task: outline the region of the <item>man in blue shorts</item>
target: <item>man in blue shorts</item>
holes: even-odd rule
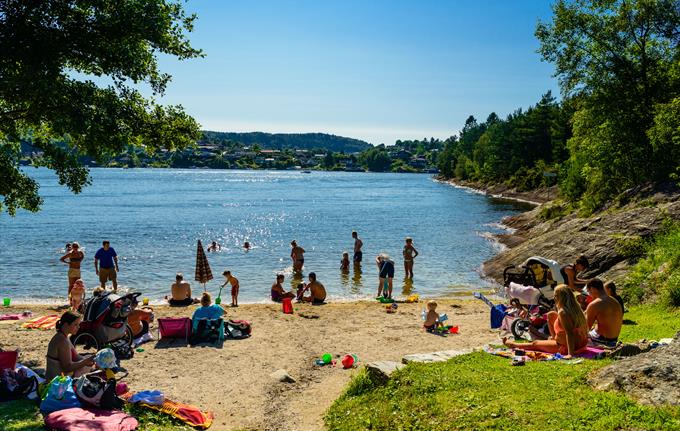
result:
[[[111,280],[114,292],[117,292],[117,273],[119,270],[116,251],[111,247],[109,241],[105,240],[102,247],[96,253],[94,257],[94,264],[96,273],[99,277],[101,287],[106,289],[106,282]]]

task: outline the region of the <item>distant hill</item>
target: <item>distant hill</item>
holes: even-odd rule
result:
[[[251,132],[245,133],[204,131],[204,136],[200,142],[213,143],[221,143],[229,141],[241,143],[246,146],[258,145],[263,149],[287,149],[291,148],[300,149],[326,149],[335,152],[353,153],[363,151],[372,147],[372,145],[364,141],[356,139],[321,133],[286,134],[280,133]]]

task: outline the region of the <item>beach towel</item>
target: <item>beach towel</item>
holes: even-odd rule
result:
[[[82,408],[70,408],[51,413],[45,417],[45,422],[46,428],[61,431],[130,431],[135,430],[138,426],[138,421],[133,417],[121,411],[111,410],[110,411],[90,408],[86,409]]]
[[[25,311],[21,313],[12,313],[0,315],[0,321],[13,320],[22,320],[27,318],[32,317],[32,312],[28,311]]]
[[[524,351],[524,358],[528,361],[550,361],[563,359],[563,355],[558,353],[554,354],[536,351]],[[590,346],[586,346],[576,352],[573,356],[574,358],[589,359],[599,359],[604,357],[604,351],[605,350]],[[515,350],[523,350],[520,348],[512,349],[505,347],[494,347],[486,344],[483,348],[484,351],[490,354],[507,358],[512,358],[516,357]]]
[[[59,319],[59,316],[55,315],[48,315],[29,320],[29,321],[22,324],[22,328],[28,329],[32,329],[47,330],[56,328],[56,323]]]
[[[147,404],[140,402],[137,405],[164,413],[178,419],[187,424],[196,428],[207,429],[211,426],[214,419],[214,414],[211,412],[205,412],[194,406],[176,402],[165,398],[164,402],[160,406]],[[129,392],[120,396],[122,398],[129,401],[132,396],[133,398],[134,393]]]

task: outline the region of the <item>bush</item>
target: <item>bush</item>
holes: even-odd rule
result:
[[[617,240],[615,248],[616,253],[627,259],[636,259],[642,257],[645,253],[647,249],[647,245],[644,239],[636,235],[631,236],[621,237]]]

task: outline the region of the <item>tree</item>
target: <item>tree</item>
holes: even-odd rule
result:
[[[669,172],[658,168],[665,165],[666,154],[650,143],[648,131],[653,125],[658,106],[667,103],[680,93],[680,80],[673,70],[680,60],[680,9],[676,0],[558,0],[553,7],[554,16],[552,23],[539,23],[536,33],[541,45],[539,50],[545,60],[555,63],[563,96],[578,101],[578,106],[574,115],[573,137],[569,140],[571,179],[585,185],[585,200],[592,210],[617,193],[640,182],[668,177]],[[581,186],[563,184],[564,188],[576,191]],[[577,180],[574,174],[583,176],[583,180]]]
[[[43,154],[39,164],[55,171],[61,184],[78,193],[90,180],[88,171],[80,161],[87,156],[101,163],[124,152],[130,144],[152,153],[161,148],[172,150],[192,144],[199,138],[199,125],[179,106],[159,106],[153,98],[144,98],[134,86],[142,83],[150,86],[154,97],[162,96],[171,77],[158,69],[157,54],[171,55],[181,60],[203,56],[201,51],[191,47],[186,34],[192,31],[195,15],[187,15],[180,3],[169,0],[101,0],[97,1],[71,0],[0,0],[0,195],[4,196],[0,209],[14,215],[19,208],[36,212],[42,203],[37,184],[19,168],[22,140]],[[105,78],[112,83],[104,86],[91,81],[93,77]]]

